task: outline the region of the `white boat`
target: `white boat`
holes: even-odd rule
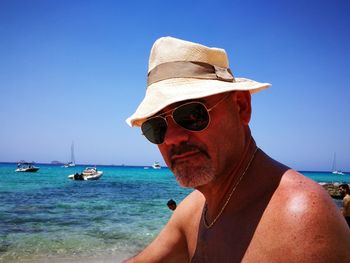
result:
[[[67,168],[71,167],[75,167],[76,166],[75,163],[74,148],[74,142],[72,142],[71,149],[71,161],[63,165],[63,167]]]
[[[96,180],[100,178],[103,174],[103,171],[98,171],[96,167],[86,167],[82,173],[77,173],[69,175],[68,178],[74,180]]]
[[[344,175],[344,173],[342,171],[336,170],[331,173],[339,175]]]
[[[22,163],[18,163],[17,168],[15,171],[18,172],[37,172],[40,168],[35,166],[31,163],[27,163],[26,162]]]
[[[334,155],[332,167],[332,173],[335,174],[339,175],[343,175],[345,174],[341,171],[336,169],[336,153],[334,153]]]
[[[64,164],[63,167],[67,168],[71,167],[75,167],[76,166],[75,163],[71,162],[67,162],[69,163]]]
[[[161,169],[161,167],[159,163],[160,162],[155,161],[152,166],[153,169]]]

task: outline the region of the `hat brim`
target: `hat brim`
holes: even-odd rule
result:
[[[169,79],[157,82],[149,86],[146,91],[146,94],[143,100],[140,104],[135,113],[126,120],[127,124],[131,126],[141,126],[145,120],[169,105],[170,105],[176,102],[192,99],[200,98],[235,90],[249,90],[252,94],[271,86],[271,84],[258,82],[244,78],[236,78],[234,82],[229,82],[206,79],[178,78],[173,79]]]

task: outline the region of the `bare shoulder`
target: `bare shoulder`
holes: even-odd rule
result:
[[[198,229],[199,220],[200,220],[203,207],[205,202],[205,198],[201,192],[195,190],[189,194],[178,206],[175,211],[170,221],[172,221],[185,235],[187,240],[193,240],[194,237],[189,235],[193,234],[193,229]]]
[[[350,202],[350,195],[346,195],[343,199],[345,201]]]
[[[179,211],[185,215],[189,214],[188,213],[193,215],[194,212],[198,212],[201,211],[203,206],[205,202],[205,198],[202,193],[197,190],[195,190],[192,192],[186,197],[184,199],[179,205],[178,208],[179,208],[178,212]]]
[[[203,208],[205,202],[205,198],[202,193],[196,190],[190,194],[181,202],[173,215],[172,219],[176,223],[177,227],[183,234],[185,238],[187,246],[187,250],[190,258],[192,257],[195,251],[198,235],[198,231],[201,217]]]
[[[314,181],[291,169],[285,172],[284,176],[282,176],[280,184],[273,198],[280,200],[275,203],[281,206],[283,215],[292,220],[299,221],[296,219],[303,219],[307,223],[318,222],[314,226],[318,231],[322,231],[322,224],[330,226],[331,224],[335,227],[339,225],[343,227],[343,219],[334,202],[324,188]]]
[[[278,190],[276,194],[285,201],[286,208],[289,208],[285,211],[289,213],[300,212],[307,212],[307,214],[311,216],[318,215],[324,212],[333,212],[337,211],[335,204],[326,191],[326,190],[317,183],[294,170],[288,169],[282,177]]]
[[[311,257],[317,258],[322,262],[332,262],[332,255],[341,255],[350,262],[350,252],[348,249],[350,246],[350,232],[339,210],[327,192],[317,183],[297,172],[293,170],[288,169],[281,178],[280,184],[276,190],[266,211],[268,225],[271,227],[271,223],[276,226],[278,225],[278,229],[274,228],[275,234],[279,231],[279,238],[275,239],[278,245],[284,244],[286,249],[293,247],[295,254],[305,258],[303,262],[312,262]],[[308,256],[310,261],[305,257],[305,251],[309,251]],[[287,251],[281,252],[286,253]]]
[[[279,189],[281,192],[281,194],[286,194],[289,198],[297,195],[301,195],[305,197],[312,197],[310,198],[316,197],[320,198],[320,197],[324,198],[329,201],[331,200],[328,194],[319,184],[303,175],[296,171],[289,168],[284,174],[281,179]]]

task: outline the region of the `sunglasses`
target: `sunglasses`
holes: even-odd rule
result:
[[[195,101],[185,103],[177,107],[159,115],[152,117],[148,119],[141,125],[141,129],[144,136],[151,142],[155,144],[163,144],[168,125],[167,121],[167,117],[171,116],[175,123],[181,127],[189,131],[193,132],[197,132],[205,130],[209,125],[210,121],[210,117],[209,112],[213,109],[228,97],[231,94],[229,93],[215,104],[215,105],[210,108],[207,108],[206,105],[201,102]]]

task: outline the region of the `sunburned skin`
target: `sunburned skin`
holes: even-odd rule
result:
[[[211,48],[194,43],[168,37],[157,40],[151,50],[149,66],[149,85],[145,97],[134,114],[128,120],[130,124],[152,126],[147,120],[150,112],[174,112],[190,99],[199,98],[205,107],[200,109],[208,112],[209,118],[199,114],[197,119],[191,122],[191,115],[180,111],[177,121],[170,116],[160,120],[161,124],[154,123],[154,134],[150,133],[149,140],[157,145],[166,163],[181,186],[195,189],[177,207],[168,222],[156,238],[140,253],[126,262],[152,263],[156,262],[193,263],[233,262],[264,263],[292,263],[350,262],[350,231],[343,217],[327,193],[320,185],[268,156],[254,141],[249,126],[252,111],[250,95],[268,87],[270,83],[261,83],[243,78],[236,78],[231,75],[227,55],[223,49]],[[188,127],[201,127],[197,131]],[[203,125],[196,120],[204,120]],[[153,82],[154,78],[162,81]],[[283,141],[279,146],[283,149]]]
[[[341,255],[343,262],[350,262],[350,235],[348,227],[327,192],[315,182],[272,159],[259,149],[256,153],[249,168],[221,214],[220,213],[238,179],[247,166],[256,148],[255,144],[246,125],[247,121],[239,121],[245,103],[237,101],[248,99],[244,95],[237,92],[232,98],[235,104],[235,113],[230,110],[226,116],[219,106],[212,114],[212,126],[200,133],[190,133],[182,130],[170,123],[165,143],[158,146],[167,164],[175,159],[174,173],[179,183],[195,185],[196,190],[184,199],[177,207],[168,223],[153,242],[138,255],[126,262],[274,262],[332,262],[334,253]],[[189,152],[177,152],[179,158],[169,155],[169,149],[188,142],[191,146]],[[208,154],[209,158],[204,154],[193,154],[192,145],[200,145]],[[209,228],[204,223],[203,210],[207,206],[206,220],[209,224],[215,220],[214,224]],[[230,131],[235,130],[235,136],[227,136],[225,128]],[[236,139],[227,145],[223,144],[228,137]],[[208,165],[204,173],[196,168]],[[223,138],[213,136],[219,130]],[[233,156],[227,159],[218,157],[227,155]],[[224,102],[222,108],[227,107]]]

